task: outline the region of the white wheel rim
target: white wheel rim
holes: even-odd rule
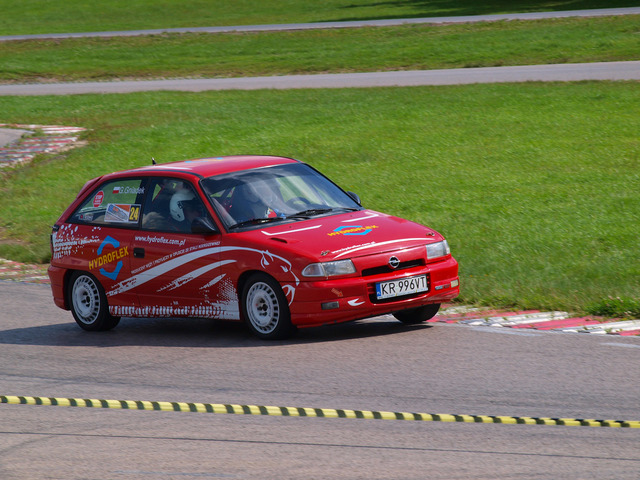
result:
[[[258,282],[251,286],[248,292],[246,301],[247,313],[249,320],[255,329],[260,332],[266,334],[270,333],[277,327],[280,314],[280,308],[275,291],[267,284],[262,282]]]
[[[72,297],[73,307],[79,318],[84,324],[91,324],[97,319],[100,309],[100,297],[98,288],[93,280],[85,276],[80,276],[73,285]]]

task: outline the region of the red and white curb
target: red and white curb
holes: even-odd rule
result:
[[[640,320],[632,320],[624,321],[612,320],[599,317],[575,317],[566,312],[558,311],[542,312],[537,310],[510,312],[491,310],[462,306],[445,307],[429,322],[434,323],[453,323],[472,326],[495,328],[534,329],[532,330],[566,333],[589,333],[602,335],[606,334],[626,336],[640,336]]]
[[[75,147],[79,145],[79,135],[87,129],[82,127],[49,125],[19,124],[6,124],[0,123],[0,128],[12,128],[37,132],[41,132],[41,135],[37,136],[23,138],[17,142],[4,146],[0,147],[0,168],[22,164],[32,160],[38,155],[43,154],[53,154],[65,151]]]
[[[36,283],[49,284],[49,279],[47,272],[48,265],[32,264],[25,264],[1,258],[0,259],[0,280],[8,280],[32,283]]]

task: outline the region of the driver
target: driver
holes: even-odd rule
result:
[[[202,216],[202,207],[200,203],[196,198],[195,194],[188,190],[181,190],[173,194],[170,201],[170,214],[178,230],[190,232],[191,230],[191,222],[197,217]]]

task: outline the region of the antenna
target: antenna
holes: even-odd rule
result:
[[[152,157],[152,165],[156,165],[158,163],[156,162],[154,157]]]

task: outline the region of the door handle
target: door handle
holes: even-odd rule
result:
[[[145,256],[145,252],[144,248],[137,247],[133,249],[133,254],[134,258],[144,258]]]

